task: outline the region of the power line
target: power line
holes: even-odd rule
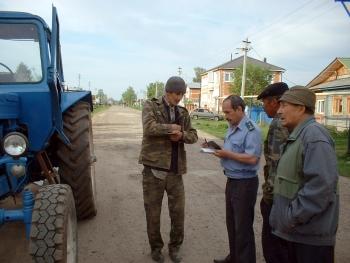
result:
[[[268,24],[268,25],[261,29],[257,30],[249,35],[250,38],[254,38],[253,34],[254,35],[258,35],[265,31],[271,27],[275,26],[277,22],[279,22],[285,20],[292,15],[298,11],[304,8],[312,2],[315,0],[311,0],[307,2],[298,7],[290,12],[279,17]]]
[[[287,75],[283,75],[283,78],[287,80],[289,82],[295,85],[299,85],[293,81],[289,80],[286,76]]]
[[[258,42],[262,39],[266,38],[266,33],[260,40],[258,36],[265,31],[267,31],[272,28],[278,26],[277,22],[284,21],[288,21],[288,18],[294,17],[296,13],[301,10],[305,8],[309,5],[315,1],[316,0],[310,0],[294,9],[290,12],[279,17],[271,22],[266,26],[261,29],[257,30],[253,33],[249,34],[250,38],[255,39],[254,42]],[[232,53],[231,49],[229,47],[225,47],[220,50],[216,51],[215,53],[210,55],[209,58],[216,57],[216,58],[223,55],[227,56],[227,53]],[[323,2],[312,9],[313,10],[317,9],[319,7],[329,3],[328,0],[325,0],[327,1]],[[238,45],[241,41],[234,43],[234,45]]]
[[[258,57],[262,60],[264,58],[261,56],[260,55],[255,48],[251,47],[251,48],[255,53],[255,55],[256,53]]]
[[[331,7],[333,8],[328,8],[321,10],[325,12],[323,12],[316,14],[316,15],[300,21],[297,23],[293,25],[289,26],[289,28],[275,35],[266,35],[263,37],[259,39],[255,40],[255,44],[257,42],[258,43],[260,42],[269,40],[273,38],[274,39],[278,39],[285,35],[285,34],[290,32],[292,30],[294,31],[295,29],[301,27],[299,26],[304,26],[309,23],[313,21],[323,15],[331,11],[336,8],[338,7],[336,6]]]

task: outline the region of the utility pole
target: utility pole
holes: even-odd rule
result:
[[[80,89],[80,82],[81,76],[79,72],[78,77],[78,89]]]
[[[243,66],[242,81],[241,91],[241,95],[240,95],[243,100],[244,98],[245,89],[246,75],[246,68],[247,52],[250,50],[249,45],[251,42],[248,41],[248,37],[247,39],[243,41],[244,45],[244,47],[242,48],[238,48],[244,52]]]
[[[182,69],[179,65],[178,70],[178,74],[180,77],[182,73]]]

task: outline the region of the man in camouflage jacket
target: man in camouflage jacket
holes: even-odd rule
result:
[[[170,240],[168,245],[169,251],[169,255],[173,262],[180,262],[179,248],[183,242],[184,234],[184,207],[185,203],[184,188],[182,176],[186,171],[186,155],[184,143],[192,144],[198,140],[196,129],[192,128],[190,118],[188,112],[185,108],[178,105],[186,91],[186,85],[183,79],[179,77],[171,77],[167,82],[165,88],[166,94],[159,98],[152,98],[144,103],[142,114],[143,132],[142,146],[140,155],[139,162],[144,165],[143,174],[143,193],[147,224],[147,230],[151,251],[152,259],[157,262],[164,262],[164,258],[161,252],[164,245],[160,231],[160,218],[162,202],[164,191],[167,191],[168,199],[169,211],[171,222]]]
[[[264,142],[264,153],[266,164],[264,167],[264,177],[265,181],[262,186],[263,190],[263,197],[260,203],[261,213],[263,218],[262,237],[262,243],[263,253],[266,263],[284,263],[288,262],[288,255],[286,246],[283,245],[283,241],[278,237],[273,234],[269,222],[269,218],[272,206],[274,178],[276,173],[277,166],[281,153],[281,145],[285,143],[289,135],[287,128],[283,127],[277,113],[279,106],[279,99],[288,88],[287,83],[279,82],[267,86],[258,97],[258,99],[263,101],[265,111],[268,116],[273,119],[269,127],[266,139]]]

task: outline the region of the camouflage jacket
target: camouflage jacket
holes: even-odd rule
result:
[[[169,170],[171,165],[172,143],[169,137],[169,133],[171,130],[171,126],[167,109],[167,107],[161,98],[153,98],[144,102],[142,113],[143,137],[140,156],[139,159],[139,163],[149,166],[167,170]],[[182,126],[183,138],[178,144],[178,173],[183,174],[187,172],[186,161],[186,155],[184,143],[190,144],[195,143],[198,139],[197,132],[191,125],[191,121],[187,109],[177,105],[178,115],[178,124]]]
[[[276,174],[278,162],[281,154],[281,145],[286,142],[289,134],[287,129],[281,125],[279,118],[274,118],[270,124],[266,139],[264,142],[264,153],[266,164],[264,167],[264,177],[265,181],[262,186],[263,192],[263,198],[267,203],[271,204],[273,197],[273,192],[274,178]]]

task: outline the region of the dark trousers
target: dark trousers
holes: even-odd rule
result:
[[[256,259],[255,242],[253,226],[254,216],[254,208],[256,201],[258,185],[258,177],[243,179],[229,179],[227,180],[225,196],[226,198],[226,222],[229,240],[230,252],[230,262],[235,263],[255,263]]]
[[[169,213],[171,221],[170,240],[168,246],[170,250],[177,250],[183,242],[184,236],[184,212],[185,200],[184,187],[182,177],[182,175],[169,175],[163,180],[160,179],[154,176],[150,168],[145,168],[143,171],[143,193],[147,224],[147,232],[150,245],[152,250],[157,249],[162,249],[164,245],[160,231],[160,218],[163,198],[165,190],[167,192]]]
[[[304,244],[285,241],[288,248],[288,252],[289,262],[292,263],[334,263],[334,246],[318,246],[308,245]]]
[[[266,263],[288,263],[288,251],[287,247],[285,243],[282,239],[278,237],[273,234],[269,222],[269,218],[272,206],[272,202],[271,204],[266,203],[263,198],[260,203],[260,207],[263,220],[262,233],[262,243],[263,253]]]

